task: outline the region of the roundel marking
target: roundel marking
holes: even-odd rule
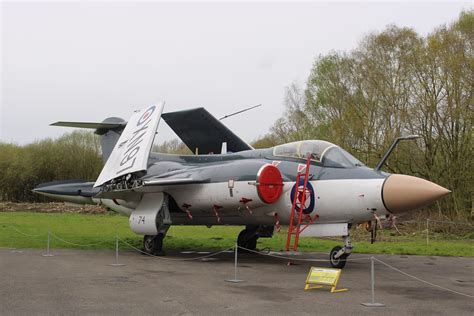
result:
[[[138,119],[137,126],[138,126],[142,125],[151,115],[155,110],[156,107],[154,106],[152,106],[146,110],[142,115],[139,120]]]
[[[309,214],[313,212],[315,204],[315,199],[314,190],[312,185],[308,180],[307,186],[307,190],[305,200],[305,204],[302,212],[305,214]],[[291,201],[293,201],[295,195],[296,187],[296,183],[295,183],[292,188],[290,194]],[[304,185],[304,179],[300,179],[298,188],[302,190]],[[299,199],[297,199],[296,202],[296,210],[299,211],[301,206],[300,205]],[[303,193],[298,193],[301,194]]]

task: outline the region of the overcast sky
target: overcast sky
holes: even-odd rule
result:
[[[455,21],[462,9],[473,8],[469,1],[464,2],[376,3],[372,2],[326,3],[209,3],[107,2],[35,2],[31,3],[1,2],[1,76],[0,141],[23,144],[47,137],[56,137],[66,132],[67,128],[49,127],[50,123],[60,120],[85,121],[101,121],[109,116],[130,117],[134,110],[139,109],[161,100],[166,100],[165,112],[202,106],[217,117],[260,103],[263,107],[222,121],[247,142],[265,134],[276,119],[282,115],[284,108],[283,100],[285,87],[295,81],[305,84],[315,56],[333,51],[345,51],[355,48],[364,35],[372,31],[381,31],[388,24],[411,27],[424,36],[438,25]],[[175,136],[163,121],[156,142],[160,143]]]

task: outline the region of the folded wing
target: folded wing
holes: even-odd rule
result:
[[[223,141],[227,143],[227,149],[230,153],[254,149],[250,145],[245,142],[236,135],[223,124],[203,108],[197,108],[188,110],[164,113],[162,116],[165,121],[192,152],[198,151],[199,154],[220,153]]]
[[[142,176],[146,173],[149,155],[164,106],[164,102],[158,105],[153,105],[137,112],[131,117],[112,151],[106,163],[93,187],[97,187],[116,178],[129,174],[135,174]]]

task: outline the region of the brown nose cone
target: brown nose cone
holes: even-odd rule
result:
[[[416,177],[405,175],[393,174],[388,177],[383,185],[382,194],[383,200],[386,207],[391,213],[398,213],[418,209],[431,203],[445,195],[446,195],[452,192],[432,182]]]

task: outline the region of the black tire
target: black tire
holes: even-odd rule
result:
[[[143,245],[143,249],[145,253],[151,255],[164,256],[163,247],[163,240],[164,236],[163,234],[160,234],[156,235],[145,235],[144,238]]]
[[[238,246],[241,247],[251,250],[256,250],[257,241],[258,237],[253,230],[243,229],[239,234],[237,241]],[[244,249],[239,248],[238,252],[249,252]]]
[[[337,259],[333,257],[343,248],[339,246],[337,246],[333,248],[330,253],[330,263],[333,268],[343,269],[346,264],[347,261],[346,260],[348,256],[347,254],[344,254],[338,258]]]
[[[257,240],[258,239],[256,236],[252,238],[247,241],[245,249],[246,248],[252,250],[256,250]]]

